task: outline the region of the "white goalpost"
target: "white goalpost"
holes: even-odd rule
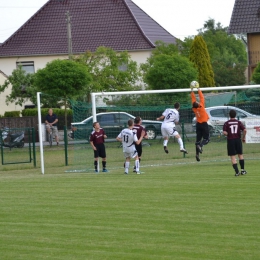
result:
[[[175,93],[190,92],[190,88],[186,88],[184,89],[179,89],[151,90],[133,91],[129,91],[109,92],[95,92],[91,93],[92,107],[93,122],[96,121],[96,97],[101,97],[105,95],[107,96],[134,95],[155,94],[171,93]],[[200,88],[204,91],[213,91],[228,90],[226,91],[234,90],[249,89],[260,88],[260,85],[245,85],[243,86],[235,86],[215,87],[210,87]],[[198,91],[195,88],[194,91]]]

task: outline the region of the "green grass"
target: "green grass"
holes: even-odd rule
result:
[[[66,167],[59,163],[54,164],[58,155],[63,156],[62,151],[58,149],[46,154],[46,174],[40,174],[39,163],[36,169],[28,165],[19,165],[1,166],[0,181],[0,260],[19,259],[33,260],[48,259],[121,259],[231,259],[260,259],[260,213],[259,204],[260,198],[259,185],[260,179],[257,160],[246,160],[247,175],[234,178],[234,171],[226,155],[224,161],[209,161],[204,153],[205,162],[195,163],[193,154],[184,159],[177,154],[175,159],[171,157],[169,165],[150,167],[152,163],[157,163],[155,154],[152,160],[148,159],[147,147],[144,151],[143,174],[137,175],[132,172],[128,175],[122,174],[122,156],[110,164],[120,165],[111,169],[109,173],[65,173]],[[177,144],[171,144],[171,149],[177,149]],[[173,163],[180,160],[184,163]]]

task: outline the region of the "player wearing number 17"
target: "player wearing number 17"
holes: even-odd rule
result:
[[[240,175],[237,164],[236,159],[236,155],[238,155],[240,167],[241,167],[241,174],[244,175],[247,173],[244,169],[244,161],[242,147],[242,141],[245,142],[246,130],[245,126],[240,121],[235,118],[236,116],[236,111],[232,109],[229,113],[230,119],[224,123],[223,130],[223,134],[227,136],[227,152],[231,159],[232,166],[235,171],[235,176],[239,176]],[[241,132],[243,133],[242,140],[241,142]]]

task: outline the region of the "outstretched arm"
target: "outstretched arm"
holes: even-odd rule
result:
[[[205,101],[204,96],[201,90],[199,89],[198,88],[198,92],[200,100],[200,105],[204,107],[205,107]]]
[[[196,101],[196,97],[193,91],[193,88],[191,91],[191,100],[192,104]]]
[[[166,117],[163,115],[157,118],[155,119],[158,121],[162,120]]]

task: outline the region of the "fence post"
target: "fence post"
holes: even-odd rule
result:
[[[67,128],[68,127],[64,126],[64,139],[65,153],[65,165],[68,166],[68,145],[67,132]]]
[[[33,150],[33,156],[34,166],[36,169],[36,156],[35,141],[35,129],[36,128],[32,127],[32,136]]]
[[[182,131],[182,135],[183,145],[185,148],[185,133],[184,124],[182,121],[181,125]],[[183,153],[183,157],[185,157],[185,153]]]

